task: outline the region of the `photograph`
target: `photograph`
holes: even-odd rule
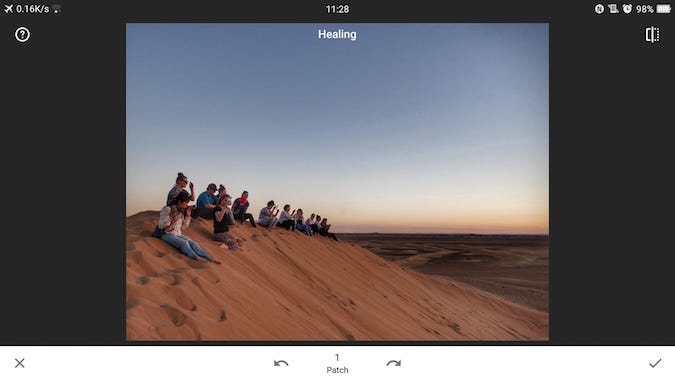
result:
[[[130,342],[549,342],[549,27],[547,23],[399,24],[395,23],[127,23],[126,32],[125,263],[126,340]]]

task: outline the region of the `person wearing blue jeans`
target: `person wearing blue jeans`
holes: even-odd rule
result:
[[[183,190],[170,203],[161,210],[158,224],[156,228],[157,234],[153,233],[153,236],[159,236],[161,240],[178,249],[184,254],[192,259],[196,260],[205,259],[216,264],[222,264],[218,261],[213,259],[200,247],[198,243],[182,235],[182,229],[188,228],[191,218],[191,209],[187,206],[191,196],[187,191]]]
[[[179,249],[182,253],[194,260],[199,260],[198,256],[202,257],[210,261],[214,261],[198,244],[198,243],[184,236],[179,236],[168,233],[166,233],[160,238],[164,241],[174,247]]]
[[[305,232],[306,235],[311,236],[312,236],[312,231],[310,227],[307,224],[303,223],[303,213],[302,209],[299,208],[296,213],[295,216],[296,223],[295,227],[297,231]]]

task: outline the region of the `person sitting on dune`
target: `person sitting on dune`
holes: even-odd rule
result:
[[[302,209],[298,208],[295,216],[296,230],[303,232],[305,232],[306,235],[310,236],[312,235],[312,231],[308,224],[303,223],[303,213]]]
[[[312,234],[309,235],[315,234],[318,234],[318,231],[319,229],[316,224],[316,216],[313,212],[305,222],[305,224],[308,226],[312,233]]]
[[[277,225],[278,219],[276,216],[280,210],[275,211],[276,207],[273,200],[272,200],[267,203],[267,206],[261,209],[257,223],[264,226],[268,226],[271,230]]]
[[[323,218],[321,222],[321,227],[319,230],[319,234],[323,236],[328,236],[332,237],[335,241],[339,241],[338,240],[335,234],[329,232],[331,225],[327,223],[327,218]]]
[[[232,211],[232,207],[230,205],[228,214],[230,221],[230,225],[237,227],[234,223],[235,220],[234,215]],[[221,184],[219,186],[218,193],[218,197],[219,199],[220,195],[224,195],[227,194],[227,191],[225,187]]]
[[[216,264],[222,264],[218,261],[213,259],[200,247],[198,243],[182,235],[182,229],[188,228],[191,218],[191,210],[188,206],[190,195],[187,191],[183,190],[171,201],[171,204],[166,206],[161,210],[158,224],[153,236],[158,236],[164,241],[170,245],[178,249],[184,254],[192,259],[196,260],[205,259]]]
[[[291,214],[290,209],[291,205],[285,204],[281,213],[277,226],[285,228],[285,229],[295,231],[295,209]]]
[[[216,184],[212,183],[208,185],[207,190],[203,192],[199,195],[197,199],[194,218],[199,217],[206,219],[213,219],[216,205],[218,198],[215,194],[217,187],[216,189]]]
[[[321,228],[321,223],[320,225],[321,220],[321,216],[317,214],[315,219],[314,224],[310,225],[313,227],[311,227],[313,231],[314,232],[318,235]]]
[[[188,186],[188,180],[186,176],[181,172],[179,172],[177,177],[175,186],[170,190],[167,196],[167,200],[166,205],[168,206],[172,200],[176,198],[176,196]],[[195,201],[194,192],[194,186],[192,182],[189,182],[190,191],[189,196],[189,201]]]
[[[236,199],[232,207],[233,216],[240,220],[243,225],[246,219],[250,222],[253,227],[256,227],[256,224],[252,214],[246,212],[249,206],[248,195],[249,195],[248,191],[244,191],[241,196],[241,197]]]
[[[231,210],[227,209],[231,202],[231,198],[227,193],[222,193],[218,199],[214,214],[214,240],[222,242],[230,249],[235,250],[239,250],[243,242],[229,233],[229,226],[234,224],[234,223],[228,214],[231,214]]]

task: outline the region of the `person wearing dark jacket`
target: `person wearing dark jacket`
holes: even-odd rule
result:
[[[330,224],[327,224],[327,218],[323,218],[321,222],[321,227],[319,230],[319,234],[323,236],[328,236],[332,237],[335,241],[339,241],[334,233],[330,233],[329,230],[331,226]]]
[[[214,240],[222,242],[230,249],[235,250],[239,250],[242,243],[241,239],[235,237],[229,233],[229,226],[234,223],[228,214],[232,212],[228,207],[231,203],[231,197],[225,193],[220,194],[220,195],[215,208],[214,219],[213,226],[214,224]]]

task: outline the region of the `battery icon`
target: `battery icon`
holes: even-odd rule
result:
[[[669,4],[657,4],[656,7],[656,13],[663,14],[669,14],[671,11],[671,5]]]

